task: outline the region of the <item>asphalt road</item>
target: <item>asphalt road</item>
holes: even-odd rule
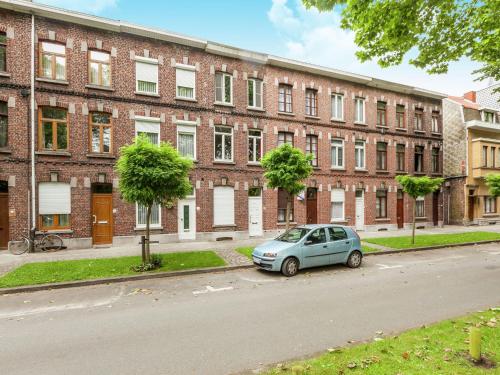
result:
[[[376,331],[392,333],[484,308],[500,305],[500,245],[493,244],[472,247],[367,257],[361,269],[353,270],[340,266],[317,269],[289,279],[257,270],[248,270],[196,276],[141,281],[130,283],[0,296],[0,373],[5,375],[30,374],[93,374],[227,374],[262,368],[267,364],[303,356],[345,344],[350,340],[360,341],[373,338]]]

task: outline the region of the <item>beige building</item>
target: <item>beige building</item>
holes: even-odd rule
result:
[[[500,173],[500,110],[498,99],[493,93],[494,85],[478,92],[470,91],[462,97],[449,97],[443,100],[444,175],[446,179],[445,188],[445,223],[452,224],[481,225],[499,223],[500,217],[498,204],[500,199],[490,196],[488,188],[485,183],[485,176],[491,173]]]

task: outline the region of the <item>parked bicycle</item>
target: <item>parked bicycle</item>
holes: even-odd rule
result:
[[[28,235],[21,235],[21,240],[13,244],[11,244],[10,249],[11,253],[18,255],[22,254],[26,252],[31,248],[35,251],[39,250],[43,252],[48,251],[55,251],[60,250],[63,246],[63,241],[61,237],[55,234],[50,234],[46,232],[43,232],[39,234],[35,234],[35,231],[29,232],[28,231]]]

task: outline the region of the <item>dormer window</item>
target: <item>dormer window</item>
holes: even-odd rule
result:
[[[481,110],[481,116],[483,121],[490,123],[495,123],[495,113],[491,111],[487,111],[483,110],[482,112]]]

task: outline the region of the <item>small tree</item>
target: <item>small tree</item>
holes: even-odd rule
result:
[[[427,195],[437,190],[441,186],[444,181],[444,178],[432,178],[425,176],[421,177],[403,176],[396,176],[396,180],[402,187],[404,192],[413,198],[414,202],[413,203],[412,243],[413,245],[415,242],[416,210],[416,201],[418,197]]]
[[[312,159],[312,155],[306,155],[299,149],[295,148],[289,144],[284,144],[279,147],[265,154],[261,162],[262,165],[265,170],[264,175],[270,188],[281,188],[288,192],[288,197],[286,209],[286,229],[289,230],[289,223],[290,213],[293,197],[300,193],[306,186],[301,182],[308,177],[312,172],[312,167],[310,163]]]
[[[494,197],[500,197],[500,174],[488,174],[486,177],[486,183],[489,188],[490,194]]]
[[[163,204],[184,198],[191,190],[188,174],[192,167],[192,162],[180,156],[175,148],[168,143],[163,143],[159,146],[151,143],[146,136],[142,135],[135,139],[133,144],[122,147],[120,151],[121,155],[117,163],[116,169],[119,175],[119,188],[123,199],[130,203],[137,203],[147,208],[146,222],[146,239],[145,250],[142,255],[143,264],[150,264],[150,228],[151,212],[153,204]]]

